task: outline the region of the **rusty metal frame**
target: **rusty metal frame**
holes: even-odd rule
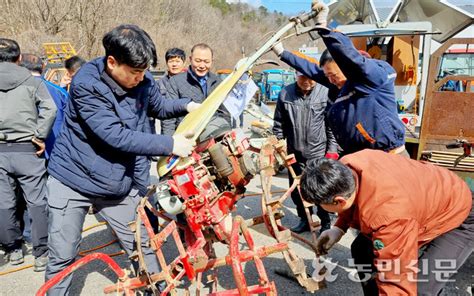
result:
[[[449,40],[431,55],[430,64],[428,74],[428,82],[426,96],[424,105],[423,116],[420,135],[418,158],[419,159],[424,151],[439,150],[446,151],[440,147],[452,141],[460,136],[474,143],[474,134],[465,133],[466,128],[461,136],[460,134],[461,126],[451,126],[454,122],[448,118],[443,114],[435,113],[434,108],[435,104],[440,98],[444,98],[448,101],[452,102],[457,100],[466,99],[467,96],[473,99],[468,106],[452,104],[451,108],[450,115],[458,116],[474,111],[474,94],[471,92],[462,92],[440,91],[439,89],[447,80],[466,80],[471,81],[471,86],[474,80],[474,76],[462,76],[450,75],[445,77],[438,81],[438,73],[443,54],[447,51],[448,48],[454,44],[474,44],[474,38],[454,38]],[[443,134],[435,134],[431,128],[432,121],[444,121],[443,124],[446,124],[447,132]]]
[[[463,141],[469,143],[474,143],[474,117],[471,115],[474,110],[474,94],[473,90],[474,80],[474,76],[462,75],[449,75],[438,80],[438,75],[443,55],[452,45],[457,44],[474,45],[474,38],[453,38],[444,43],[441,47],[432,54],[428,74],[428,82],[422,120],[418,153],[418,159],[426,160],[437,165],[451,170],[467,182],[471,189],[474,190],[474,155],[465,154],[462,147],[448,152],[446,145],[458,141]],[[467,81],[466,92],[444,91],[440,90],[443,85],[449,80],[456,81]]]

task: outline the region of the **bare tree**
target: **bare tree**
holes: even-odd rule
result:
[[[0,0],[0,35],[16,39],[24,51],[41,53],[43,42],[70,41],[81,56],[91,59],[104,53],[101,44],[102,36],[112,28],[123,23],[130,23],[138,25],[147,31],[156,43],[159,55],[163,57],[166,50],[172,47],[180,47],[189,52],[193,44],[204,42],[209,44],[215,51],[215,68],[231,68],[242,56],[242,46],[249,55],[264,41],[263,37],[269,32],[276,30],[285,18],[280,14],[270,13],[262,8],[257,9],[242,3],[231,5],[221,1],[218,8],[208,0],[70,0]],[[304,42],[299,39],[294,39],[285,43],[288,48],[294,49]]]

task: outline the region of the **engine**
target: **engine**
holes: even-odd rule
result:
[[[222,241],[227,239],[230,233],[231,221],[229,214],[234,208],[235,204],[245,191],[245,187],[258,172],[258,154],[252,151],[248,139],[238,130],[233,130],[220,137],[207,139],[199,144],[191,156],[187,158],[171,171],[171,177],[167,180],[161,182],[158,187],[158,200],[162,208],[169,213],[174,214],[184,213],[189,230],[196,232],[202,231],[209,234],[210,230],[217,236],[217,240]]]

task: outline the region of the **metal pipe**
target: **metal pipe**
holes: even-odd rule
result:
[[[124,288],[120,282],[124,282],[128,278],[126,274],[120,267],[112,258],[105,254],[101,253],[93,253],[82,258],[78,260],[63,270],[55,276],[42,285],[40,289],[37,291],[36,296],[44,296],[48,290],[57,284],[61,281],[67,276],[71,274],[76,270],[81,267],[95,260],[100,260],[110,267],[119,278],[119,282],[116,286],[122,289]]]

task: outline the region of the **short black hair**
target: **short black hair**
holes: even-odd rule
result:
[[[20,66],[24,67],[30,71],[35,72],[42,74],[43,70],[43,66],[44,64],[42,59],[38,56],[34,54],[26,53],[22,54],[21,55],[21,59]]]
[[[86,63],[86,60],[85,60],[79,56],[72,56],[64,61],[64,65],[67,70],[73,71],[75,72]]]
[[[192,48],[191,51],[191,55],[192,55],[195,49],[200,49],[204,50],[206,49],[210,50],[211,54],[211,56],[213,56],[213,52],[212,48],[208,45],[204,43],[197,43],[199,44],[195,44]]]
[[[145,69],[150,66],[157,67],[157,57],[155,45],[149,35],[142,29],[135,25],[127,24],[122,24],[113,29],[104,36],[102,41],[105,51],[106,57],[111,56],[115,58],[118,63],[127,65],[131,67]]]
[[[171,58],[173,58],[177,57],[184,61],[186,60],[186,56],[185,51],[179,48],[170,48],[172,49],[168,49],[165,54],[165,59],[167,63]]]
[[[9,62],[13,63],[17,62],[20,57],[21,52],[18,44],[15,40],[4,38],[0,38],[0,62]]]
[[[322,54],[319,63],[320,63],[320,67],[323,67],[324,65],[334,61],[334,60],[329,51],[326,48]]]
[[[333,203],[336,196],[342,196],[348,198],[355,190],[355,180],[351,170],[345,165],[338,161],[330,159],[323,158],[309,161],[301,177],[300,183],[300,187],[302,198],[308,202],[313,203],[317,205],[322,204],[329,204]]]

